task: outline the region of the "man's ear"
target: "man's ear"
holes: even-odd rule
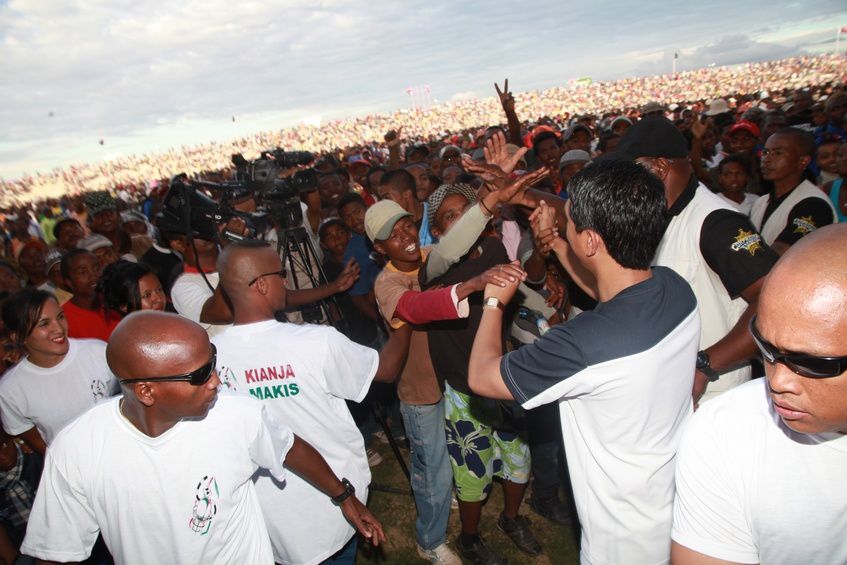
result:
[[[802,166],[800,170],[803,171],[808,167],[812,159],[811,156],[802,156],[800,159],[800,163]]]
[[[140,383],[133,384],[132,390],[138,400],[146,407],[152,407],[155,403],[155,388],[148,383],[144,382]]]
[[[594,256],[600,249],[603,244],[601,236],[595,231],[587,228],[584,232],[586,240],[585,248],[586,252],[586,256]]]
[[[656,157],[658,158],[653,158],[649,161],[648,170],[658,177],[664,182],[671,168],[671,162],[663,157]]]
[[[431,234],[440,239],[444,233],[434,224],[430,226],[430,230]]]
[[[387,257],[387,253],[383,245],[377,241],[378,242],[374,242],[373,246],[375,251],[376,251],[380,254]]]

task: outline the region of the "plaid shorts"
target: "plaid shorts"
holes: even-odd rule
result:
[[[444,392],[447,441],[447,446],[454,477],[458,499],[467,502],[478,502],[484,500],[490,491],[493,477],[498,476],[513,483],[526,484],[529,479],[531,458],[526,438],[504,425],[499,401],[468,395],[455,390],[446,383]]]

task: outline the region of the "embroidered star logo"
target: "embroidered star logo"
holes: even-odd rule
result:
[[[795,228],[793,233],[798,233],[804,235],[814,231],[817,227],[813,220],[812,216],[802,216],[804,217],[795,218],[792,222]]]
[[[738,233],[735,237],[731,247],[732,251],[739,252],[744,250],[749,252],[751,256],[754,256],[757,251],[762,248],[761,240],[761,236],[757,233],[739,228]]]

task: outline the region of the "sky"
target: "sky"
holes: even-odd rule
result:
[[[0,0],[0,177],[8,178],[72,163],[101,161],[125,154],[155,152],[279,128],[299,122],[392,111],[412,105],[406,90],[411,85],[429,85],[432,99],[440,102],[493,95],[493,83],[507,77],[514,92],[564,85],[585,75],[597,80],[670,72],[673,51],[679,51],[678,70],[834,51],[836,30],[847,25],[847,7],[842,0],[822,0],[779,3],[768,0],[690,2],[602,0],[537,0],[528,2],[408,0],[396,1],[327,0],[322,2],[201,0]],[[847,34],[842,34],[842,49],[847,49]]]

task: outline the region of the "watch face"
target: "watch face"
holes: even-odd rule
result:
[[[709,366],[709,357],[705,352],[701,351],[697,353],[696,364],[696,368],[701,368]]]

